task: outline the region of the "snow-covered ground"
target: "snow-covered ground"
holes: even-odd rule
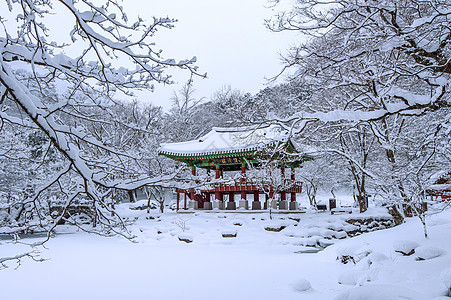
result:
[[[136,237],[136,244],[119,237],[105,238],[80,232],[74,232],[73,228],[62,226],[56,237],[51,239],[42,255],[50,260],[40,263],[25,260],[18,269],[11,268],[0,271],[0,299],[215,299],[434,299],[451,299],[444,296],[451,282],[451,210],[429,218],[429,239],[424,239],[422,226],[417,218],[408,219],[405,224],[389,229],[375,231],[351,238],[347,237],[345,219],[357,215],[320,213],[292,214],[276,214],[271,221],[268,213],[211,213],[177,214],[170,212],[162,214],[128,210],[128,204],[122,204],[119,210],[138,219],[131,228]],[[311,244],[329,243],[333,245],[317,253],[304,253]],[[1,257],[17,251],[17,246],[3,243]],[[415,248],[417,252],[407,257],[394,251],[409,251]],[[347,264],[340,263],[336,256],[352,258]],[[383,217],[383,212],[373,210],[368,215]],[[278,228],[286,226],[281,232],[269,231],[264,228]],[[420,254],[426,260],[417,260]],[[222,237],[231,234],[237,237]],[[182,242],[179,238],[192,242]]]

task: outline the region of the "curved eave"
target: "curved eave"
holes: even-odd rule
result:
[[[159,155],[164,155],[169,157],[192,158],[197,159],[206,157],[221,156],[228,156],[233,155],[238,156],[242,156],[259,151],[267,147],[272,147],[276,145],[279,141],[272,141],[268,143],[263,143],[235,149],[225,149],[214,151],[199,151],[187,152],[173,151],[161,149],[158,151]]]
[[[240,150],[218,151],[214,152],[194,153],[179,153],[167,151],[159,151],[159,155],[163,155],[169,158],[174,159],[181,161],[186,160],[212,159],[230,156],[241,156],[243,157],[255,154],[255,153],[259,149],[257,147],[244,150]]]
[[[282,143],[287,151],[291,153],[301,153],[299,147],[290,139],[283,141],[273,141],[269,143],[253,145],[245,148],[214,151],[194,152],[179,152],[160,149],[158,154],[162,155],[174,160],[191,165],[195,165],[201,161],[210,161],[230,157],[239,157],[253,160],[255,156],[265,148],[276,147]],[[314,158],[310,156],[302,155],[298,161],[291,164],[295,167],[299,167],[304,162],[313,160]]]

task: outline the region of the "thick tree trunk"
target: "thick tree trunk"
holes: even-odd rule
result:
[[[160,212],[163,213],[164,211],[164,201],[160,201],[159,204],[160,202]]]
[[[136,202],[135,201],[135,195],[134,191],[130,190],[128,191],[129,201],[132,203]]]

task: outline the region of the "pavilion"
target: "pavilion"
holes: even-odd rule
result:
[[[184,142],[162,144],[158,154],[186,164],[192,168],[192,174],[196,177],[196,168],[205,168],[209,174],[211,170],[215,170],[215,179],[200,188],[177,189],[177,212],[180,208],[180,194],[184,195],[183,209],[187,209],[187,197],[191,200],[192,208],[210,210],[214,208],[236,210],[235,194],[241,195],[238,208],[249,209],[247,195],[253,195],[252,210],[261,210],[260,194],[265,194],[263,209],[268,208],[268,199],[274,199],[278,192],[279,209],[297,210],[296,194],[301,193],[302,183],[295,178],[295,168],[301,167],[302,162],[313,159],[303,154],[291,139],[288,131],[279,126],[273,125],[234,128],[221,128],[215,127],[208,133],[198,139]],[[272,160],[277,162],[277,168],[286,188],[282,190],[274,186],[270,181],[266,184],[246,176],[246,170],[250,167],[259,167],[263,161],[267,162]],[[239,179],[225,183],[221,180],[225,171],[242,171]],[[287,168],[291,170],[289,178],[285,177]],[[287,194],[290,194],[291,201],[287,201]],[[225,206],[225,198],[229,199]],[[282,158],[289,155],[290,159]]]

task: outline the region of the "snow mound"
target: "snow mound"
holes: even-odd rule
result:
[[[451,268],[450,268],[443,270],[440,275],[440,278],[442,282],[445,286],[447,290],[448,296],[451,297]]]
[[[377,285],[366,285],[351,289],[341,293],[334,298],[334,300],[396,300],[426,300],[427,298],[416,291],[403,287],[394,285],[384,284],[379,284]]]
[[[317,242],[321,247],[325,248],[332,245],[336,243],[336,241],[329,239],[325,239],[323,238],[317,241]]]
[[[427,222],[429,226],[436,226],[443,225],[449,223],[449,220],[445,219],[446,218],[442,218],[434,217],[436,218],[432,218]]]
[[[405,256],[409,256],[416,252],[415,251],[415,249],[420,246],[419,245],[417,242],[404,240],[398,240],[400,241],[396,241],[393,243],[393,247],[396,253],[397,252],[402,254]]]
[[[337,280],[339,284],[350,285],[362,285],[367,279],[366,272],[362,270],[354,269],[342,273],[338,275],[338,280]]]
[[[389,258],[384,254],[380,252],[375,252],[368,255],[368,261],[370,264],[381,263]]]
[[[444,252],[442,249],[436,247],[428,246],[421,246],[417,248],[416,247],[415,252],[417,256],[417,260],[426,260],[434,258],[441,256]]]
[[[344,231],[338,231],[340,232],[336,232],[334,235],[335,238],[339,239],[343,239],[348,237],[347,233]]]
[[[348,246],[342,247],[337,248],[336,252],[337,256],[337,260],[338,260],[344,264],[349,263],[347,262],[352,262],[355,264],[372,253],[372,250],[369,248],[367,243],[359,242],[352,244]]]
[[[307,291],[311,289],[311,284],[308,280],[304,279],[299,279],[293,284],[293,288],[297,291],[302,292]]]

